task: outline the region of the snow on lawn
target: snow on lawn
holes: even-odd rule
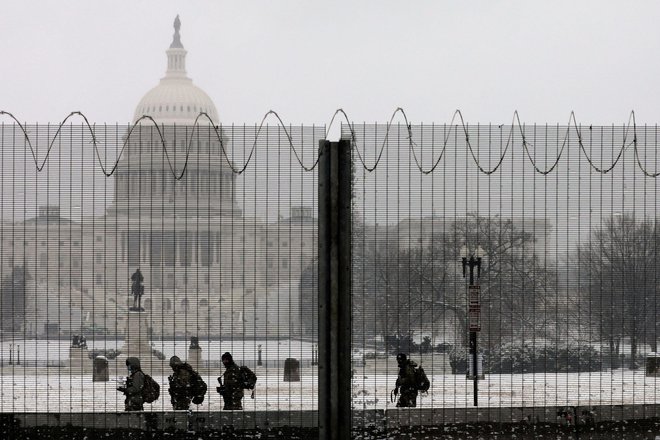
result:
[[[0,412],[115,412],[124,410],[124,395],[116,390],[118,377],[111,377],[110,382],[93,382],[90,375],[83,376],[69,375],[36,375],[28,376],[3,374],[0,379],[2,393],[0,401]],[[283,382],[281,376],[259,376],[254,400],[250,398],[250,392],[246,389],[243,402],[245,410],[284,410],[316,407],[317,394],[316,377],[303,377],[301,382]],[[222,399],[215,389],[218,385],[217,376],[204,375],[204,379],[209,387],[204,403],[196,408],[200,411],[218,411],[222,409]],[[172,409],[168,392],[168,376],[152,376],[161,385],[160,398],[152,404],[145,404],[145,410],[162,411]]]
[[[660,378],[646,377],[643,370],[617,370],[597,373],[489,375],[479,383],[479,407],[590,405],[649,403],[660,403]],[[123,395],[115,390],[117,382],[92,382],[91,376],[57,375],[45,370],[39,375],[12,374],[11,370],[4,370],[0,380],[1,387],[0,412],[114,412],[123,410]],[[282,382],[282,375],[272,370],[259,374],[254,401],[247,392],[243,403],[246,410],[285,410],[316,409],[318,391],[316,370],[306,368],[301,370],[302,382]],[[429,394],[422,394],[418,401],[418,407],[472,407],[472,383],[462,375],[434,375]],[[352,382],[355,409],[381,409],[395,406],[390,401],[390,394],[396,379],[396,375],[369,374],[355,377]],[[196,408],[200,411],[218,411],[222,409],[221,397],[215,392],[217,373],[204,376],[210,389],[204,403]],[[162,411],[171,409],[166,376],[154,377],[161,385],[161,398],[152,405],[145,405],[146,410]]]

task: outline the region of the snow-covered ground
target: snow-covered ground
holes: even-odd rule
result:
[[[646,377],[643,371],[617,370],[611,372],[556,374],[487,375],[479,384],[479,407],[590,405],[660,403],[660,378]],[[111,382],[92,382],[91,376],[59,375],[56,369],[41,369],[39,374],[27,375],[5,368],[0,379],[1,389],[0,412],[114,412],[123,410],[123,395],[115,390],[117,377],[111,377]],[[318,391],[316,369],[306,368],[301,370],[301,382],[283,382],[281,371],[261,369],[256,371],[259,377],[254,401],[246,394],[244,405],[245,410],[292,410],[316,408]],[[472,407],[472,381],[467,381],[463,375],[434,375],[429,395],[421,395],[417,405],[424,408],[441,407]],[[391,408],[390,393],[396,379],[395,375],[368,374],[355,377],[352,382],[355,409]],[[209,388],[205,402],[197,408],[201,411],[217,411],[222,409],[221,397],[215,392],[218,372],[204,375]],[[171,409],[167,387],[167,377],[154,377],[161,385],[161,397],[155,404],[145,406],[147,410],[162,411]]]

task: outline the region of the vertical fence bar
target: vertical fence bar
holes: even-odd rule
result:
[[[350,438],[351,428],[351,247],[351,152],[349,139],[332,142],[321,140],[318,179],[318,227],[319,339],[319,397],[318,407],[320,440],[346,439]]]

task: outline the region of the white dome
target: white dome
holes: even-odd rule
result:
[[[185,59],[187,52],[182,45],[179,32],[180,22],[177,15],[174,24],[175,31],[172,43],[166,52],[168,61],[167,71],[165,77],[161,79],[159,84],[144,95],[136,108],[133,121],[135,122],[141,117],[145,115],[151,116],[158,124],[192,125],[200,112],[207,113],[215,125],[219,120],[216,108],[210,97],[202,90],[193,84],[191,79],[187,77],[185,69]],[[198,120],[200,124],[208,123],[207,119],[203,117]]]
[[[144,115],[149,115],[160,124],[178,124],[192,125],[201,111],[208,114],[214,123],[218,123],[218,114],[212,99],[202,90],[193,84],[190,78],[170,78],[166,77],[160,80],[160,84],[146,93],[137,106],[134,117],[134,122]],[[209,121],[202,117],[198,120],[202,124]]]

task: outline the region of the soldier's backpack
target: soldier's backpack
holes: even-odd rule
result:
[[[192,374],[191,381],[192,403],[198,405],[203,403],[205,395],[207,391],[207,385],[202,378],[197,372],[193,371]]]
[[[430,382],[423,368],[420,366],[415,369],[415,381],[416,387],[418,391],[427,392],[430,387]]]
[[[242,387],[245,389],[253,390],[256,384],[257,378],[256,374],[246,366],[241,366],[240,369]]]
[[[159,398],[160,392],[160,385],[149,375],[143,372],[144,376],[144,384],[142,390],[142,398],[145,403],[152,403]]]

